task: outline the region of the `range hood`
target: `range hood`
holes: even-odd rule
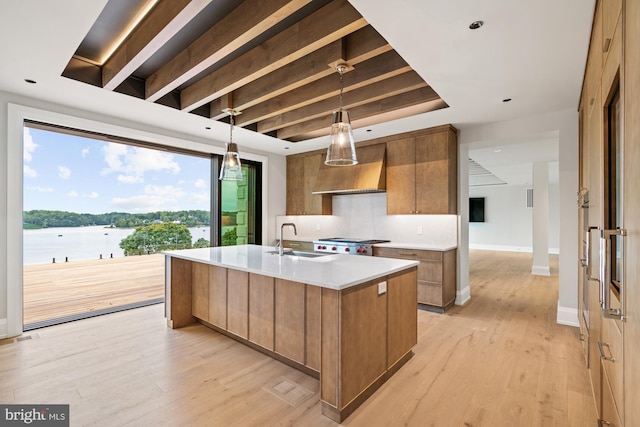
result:
[[[328,166],[323,163],[318,172],[315,185],[311,194],[350,194],[380,192],[384,192],[386,187],[385,162],[385,144],[376,144],[362,147],[356,147],[357,156],[359,163],[354,166]]]

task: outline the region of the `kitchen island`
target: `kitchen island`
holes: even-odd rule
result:
[[[340,423],[359,406],[412,356],[412,348],[417,342],[417,262],[364,256],[299,254],[279,256],[275,247],[241,245],[234,246],[171,251],[166,253],[165,295],[167,325],[173,329],[198,322],[301,370],[319,379],[323,414]]]

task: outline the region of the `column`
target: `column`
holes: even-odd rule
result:
[[[533,165],[533,262],[531,274],[535,275],[550,276],[549,261],[549,203],[549,185],[548,162],[535,162]]]

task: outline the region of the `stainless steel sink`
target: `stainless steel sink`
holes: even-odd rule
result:
[[[285,249],[283,255],[290,256],[297,256],[305,258],[316,258],[321,257],[327,255],[327,254],[316,253],[287,250]],[[275,255],[279,255],[279,250],[274,250],[276,251],[268,251],[267,253]]]

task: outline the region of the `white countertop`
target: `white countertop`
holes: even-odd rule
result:
[[[418,265],[418,261],[414,261],[368,256],[346,255],[333,254],[310,258],[301,256],[287,255],[282,256],[268,252],[278,251],[275,247],[250,245],[231,246],[180,250],[164,252],[166,256],[174,257],[263,275],[338,290],[344,289]]]
[[[382,243],[373,245],[376,247],[386,248],[409,249],[421,250],[442,251],[446,251],[456,249],[458,245],[449,246],[433,244],[425,243],[415,243],[393,242],[386,243]]]

